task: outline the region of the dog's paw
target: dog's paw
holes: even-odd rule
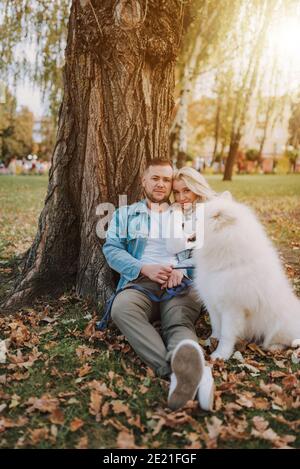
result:
[[[272,344],[266,349],[270,352],[278,352],[282,351],[286,349],[286,346],[282,344]]]
[[[229,356],[231,355],[228,356],[219,352],[217,350],[213,352],[210,356],[211,359],[214,360],[226,360],[231,357]]]

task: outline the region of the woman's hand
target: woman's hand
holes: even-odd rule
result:
[[[167,281],[163,284],[161,288],[172,288],[177,286],[180,285],[184,276],[183,272],[179,269],[173,269]]]

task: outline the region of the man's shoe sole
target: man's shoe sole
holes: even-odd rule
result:
[[[181,345],[177,351],[175,350],[172,362],[172,370],[176,377],[177,382],[176,387],[169,398],[168,403],[169,409],[176,410],[184,406],[189,400],[194,400],[203,371],[203,361],[197,348],[191,344],[186,343]]]

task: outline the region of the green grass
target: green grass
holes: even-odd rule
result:
[[[234,176],[232,181],[223,181],[220,175],[211,175],[206,177],[208,181],[217,192],[221,192],[225,190],[231,191],[234,196],[240,200],[252,200],[258,197],[269,197],[273,198],[288,197],[300,197],[300,174],[290,174],[288,175],[248,175]]]
[[[293,364],[290,350],[281,353],[260,355],[258,351],[243,343],[238,345],[246,363],[256,367],[260,373],[253,373],[235,359],[214,364],[213,370],[217,388],[214,414],[209,414],[192,405],[177,413],[171,412],[166,408],[168,382],[154,377],[150,369],[144,366],[115,328],[111,328],[104,333],[94,333],[93,323],[97,313],[71,290],[58,299],[37,300],[33,307],[21,309],[15,316],[0,317],[0,339],[11,338],[7,362],[0,365],[0,448],[73,448],[79,445],[91,448],[115,448],[122,444],[121,435],[130,434],[137,446],[149,448],[272,448],[288,445],[295,448],[300,448],[300,434],[299,365]],[[235,198],[252,205],[281,254],[287,273],[296,291],[300,294],[299,254],[300,250],[300,175],[282,176],[236,176],[233,182],[222,182],[219,176],[209,176],[208,180],[217,193],[229,189]],[[19,256],[29,248],[36,231],[38,216],[43,206],[47,185],[47,177],[17,177],[3,176],[0,180],[0,298],[11,288],[13,275],[19,268]],[[62,412],[59,419],[46,410],[31,410],[30,398],[40,398],[46,395],[57,400],[57,408]],[[255,417],[263,418],[269,430],[260,437],[253,435]],[[209,324],[202,317],[197,326],[199,339],[209,336]],[[90,409],[91,399],[98,399],[98,416]],[[74,432],[71,427],[76,419],[80,419],[84,424]],[[268,394],[264,385],[278,385]],[[21,426],[14,426],[20,417],[26,417]],[[78,355],[81,349],[88,352],[81,360]],[[92,388],[106,385],[101,392]],[[207,359],[211,350],[206,346]]]

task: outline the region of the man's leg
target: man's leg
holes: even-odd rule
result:
[[[185,339],[189,339],[198,343],[198,340],[195,329],[195,323],[200,316],[201,308],[201,304],[197,299],[196,293],[190,288],[186,295],[175,297],[165,302],[160,303],[162,333],[164,340],[167,345],[167,360],[170,361],[173,351],[179,342]]]
[[[113,320],[121,331],[125,336],[139,357],[147,364],[152,367],[158,376],[167,376],[171,373],[170,366],[166,360],[167,350],[161,337],[156,330],[150,323],[159,313],[157,306],[142,292],[132,289],[127,289],[118,294],[113,302],[111,314]]]
[[[177,409],[185,405],[188,400],[195,398],[197,392],[201,409],[212,410],[213,405],[214,385],[211,369],[205,365],[205,359],[202,349],[198,343],[194,325],[200,314],[201,306],[193,290],[189,290],[186,295],[176,297],[164,303],[161,303],[161,311],[162,333],[168,348],[167,359],[171,361],[172,373],[168,401],[169,408]]]

